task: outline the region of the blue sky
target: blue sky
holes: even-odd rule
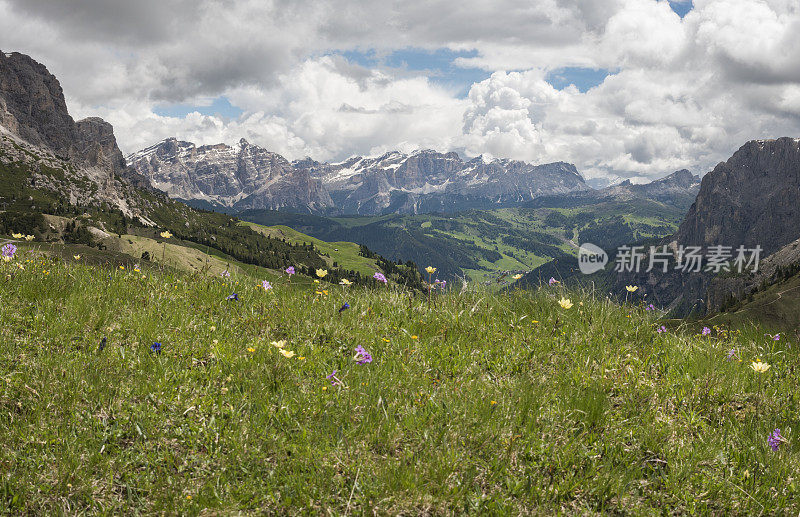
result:
[[[693,7],[692,0],[678,0],[680,1],[669,0],[670,6],[682,19]]]
[[[490,76],[491,72],[475,68],[464,68],[454,65],[455,60],[459,58],[468,58],[477,56],[477,51],[456,51],[445,49],[430,50],[413,48],[405,48],[386,54],[380,54],[373,50],[364,52],[356,51],[348,51],[339,53],[351,62],[369,68],[383,67],[392,69],[401,74],[405,72],[415,75],[424,74],[434,83],[452,90],[458,98],[462,98],[466,96],[472,84],[484,80]]]
[[[221,96],[212,100],[211,104],[202,105],[180,104],[160,105],[154,107],[153,112],[160,116],[184,118],[189,114],[193,112],[198,112],[204,115],[215,116],[219,116],[225,119],[237,119],[243,112],[243,110],[231,104],[227,97]]]

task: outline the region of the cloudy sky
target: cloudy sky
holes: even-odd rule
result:
[[[421,1],[247,0],[0,0],[0,50],[25,52],[46,65],[61,81],[73,117],[100,115],[114,125],[121,149],[128,154],[172,135],[198,143],[235,142],[242,137],[292,159],[307,156],[320,160],[339,160],[355,154],[376,154],[391,149],[431,148],[538,162],[570,161],[589,178],[644,181],[684,168],[703,174],[749,139],[800,135],[800,4],[795,0],[696,0],[692,2],[645,0]]]

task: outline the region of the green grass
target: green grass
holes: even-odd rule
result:
[[[284,225],[270,226],[263,226],[255,223],[241,222],[262,234],[278,239],[284,239],[288,242],[293,244],[312,243],[320,254],[325,255],[326,261],[331,268],[334,262],[341,268],[358,272],[367,276],[371,276],[380,269],[374,260],[359,255],[360,245],[350,242],[327,242],[304,234]]]
[[[0,311],[0,512],[19,514],[201,514],[217,513],[366,514],[506,514],[601,513],[796,514],[800,498],[797,479],[800,451],[795,343],[767,340],[760,331],[719,332],[707,339],[675,329],[660,335],[653,329],[659,323],[643,309],[555,289],[493,293],[480,290],[441,295],[433,304],[393,288],[373,290],[276,282],[273,292],[265,292],[244,275],[223,279],[154,268],[139,272],[22,252],[12,263],[0,262],[3,301]],[[776,453],[767,448],[766,436],[778,426],[789,441]],[[373,353],[373,363],[358,366],[352,357],[358,344]],[[773,365],[766,374],[756,374],[747,364],[756,356]],[[285,358],[270,342],[283,339],[296,356]],[[335,369],[345,386],[332,386],[325,376]],[[565,294],[576,304],[566,311],[556,301]],[[731,347],[744,362],[725,360]],[[150,352],[152,342],[163,344],[160,356]],[[346,301],[352,307],[339,315],[337,309]],[[224,300],[234,290],[239,302]]]

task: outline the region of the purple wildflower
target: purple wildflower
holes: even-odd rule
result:
[[[228,270],[227,269],[220,273],[222,278],[229,278],[230,276],[230,274]]]
[[[708,327],[703,327],[701,334],[704,336],[711,334],[711,329]]]
[[[237,301],[239,300],[238,296],[239,295],[235,292],[225,298],[229,301]]]
[[[152,353],[153,352],[160,355],[162,346],[160,342],[155,342],[151,345],[150,349]]]
[[[555,284],[559,282],[553,277],[551,277],[548,283],[550,285],[548,286],[553,286]]]
[[[331,386],[343,385],[343,383],[336,377],[337,371],[338,370],[333,370],[333,372],[327,376],[326,377],[327,379],[331,381]]]
[[[727,360],[730,361],[736,356],[736,350],[734,349],[732,349],[728,352],[727,356]]]
[[[389,283],[388,282],[386,278],[382,273],[378,272],[376,272],[373,276],[374,279],[385,284]]]
[[[349,303],[345,302],[340,308],[338,311],[340,314],[344,311],[350,308],[350,307]]]
[[[651,311],[655,310],[655,307],[652,303],[645,307],[646,312],[647,311]]]
[[[373,359],[370,353],[366,351],[363,347],[359,345],[355,350],[356,354],[354,358],[357,363],[361,365],[371,363]]]
[[[290,276],[295,274],[295,270],[294,266],[288,266],[290,267],[286,268],[285,272]]]
[[[2,256],[9,259],[13,258],[17,250],[17,248],[14,244],[10,243],[8,243],[2,247]]]
[[[663,333],[667,332],[667,328],[663,325],[656,329],[657,333]]]
[[[261,284],[264,290],[270,290],[273,288],[270,282],[266,280],[263,280]]]
[[[780,429],[776,428],[770,435],[768,438],[768,444],[772,449],[774,451],[778,451],[779,447],[782,442],[786,441],[784,437],[781,436]]]

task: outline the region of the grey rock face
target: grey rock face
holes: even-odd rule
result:
[[[124,157],[117,145],[111,124],[98,117],[91,117],[79,121],[75,123],[78,139],[72,144],[84,159],[84,160],[92,164],[112,171],[118,174],[122,173],[126,167]]]
[[[720,275],[704,270],[698,273],[688,273],[672,269],[665,274],[650,272],[614,274],[614,292],[623,292],[625,284],[640,285],[649,295],[648,300],[670,309],[675,317],[715,310],[730,296],[741,297],[763,281],[769,281],[777,267],[791,264],[798,253],[793,249],[800,236],[800,212],[796,208],[800,202],[800,139],[782,138],[776,140],[760,140],[747,142],[727,161],[719,164],[703,178],[696,200],[676,233],[662,241],[660,245],[668,244],[673,252],[680,246],[701,246],[706,252],[709,246],[731,246],[734,255],[737,247],[743,245],[747,248],[762,247],[763,271],[757,274],[745,273],[736,276]]]
[[[488,208],[500,205],[525,202],[540,196],[572,193],[591,190],[573,165],[561,162],[541,165],[509,160],[495,160],[488,162],[481,157],[464,162],[456,153],[439,153],[428,149],[407,155],[397,152],[391,152],[376,158],[353,157],[344,162],[332,164],[314,162],[310,160],[294,162],[296,168],[309,170],[313,177],[319,178],[330,193],[339,212],[372,215],[386,213],[415,213],[470,208]]]
[[[243,139],[235,146],[231,147],[224,144],[197,146],[192,143],[171,138],[127,157],[127,162],[150,181],[153,186],[168,193],[173,198],[206,202],[213,206],[232,208],[236,210],[293,208],[309,211],[320,211],[332,205],[332,201],[318,179],[312,178],[307,170],[295,168],[281,156],[249,143]]]
[[[136,205],[129,183],[142,182],[142,178],[126,167],[123,156],[117,145],[112,126],[99,118],[89,118],[76,123],[68,113],[60,83],[43,65],[23,54],[0,52],[0,147],[3,161],[27,164],[31,171],[31,183],[36,182],[37,188],[45,188],[61,194],[75,204],[111,204],[130,216],[141,216],[142,212]],[[43,165],[60,170],[63,180],[41,172]],[[128,182],[118,180],[124,177]]]
[[[100,118],[94,117],[75,122],[68,112],[59,81],[41,64],[24,54],[0,52],[0,125],[32,145],[48,149],[60,157],[73,161],[76,165],[95,167],[124,176],[126,167],[123,156],[117,145],[112,126]]]
[[[742,245],[749,247],[761,244],[765,255],[769,255],[788,243],[800,238],[800,167],[800,139],[780,138],[776,140],[757,140],[746,143],[727,161],[719,164],[703,178],[701,187],[697,198],[675,236],[679,244],[704,246],[718,244],[735,247]]]
[[[5,101],[0,108],[0,124],[32,144],[45,146],[56,152],[68,154],[77,134],[74,121],[68,114],[60,83],[45,67],[28,56],[18,53],[7,54],[0,51],[0,96]]]

